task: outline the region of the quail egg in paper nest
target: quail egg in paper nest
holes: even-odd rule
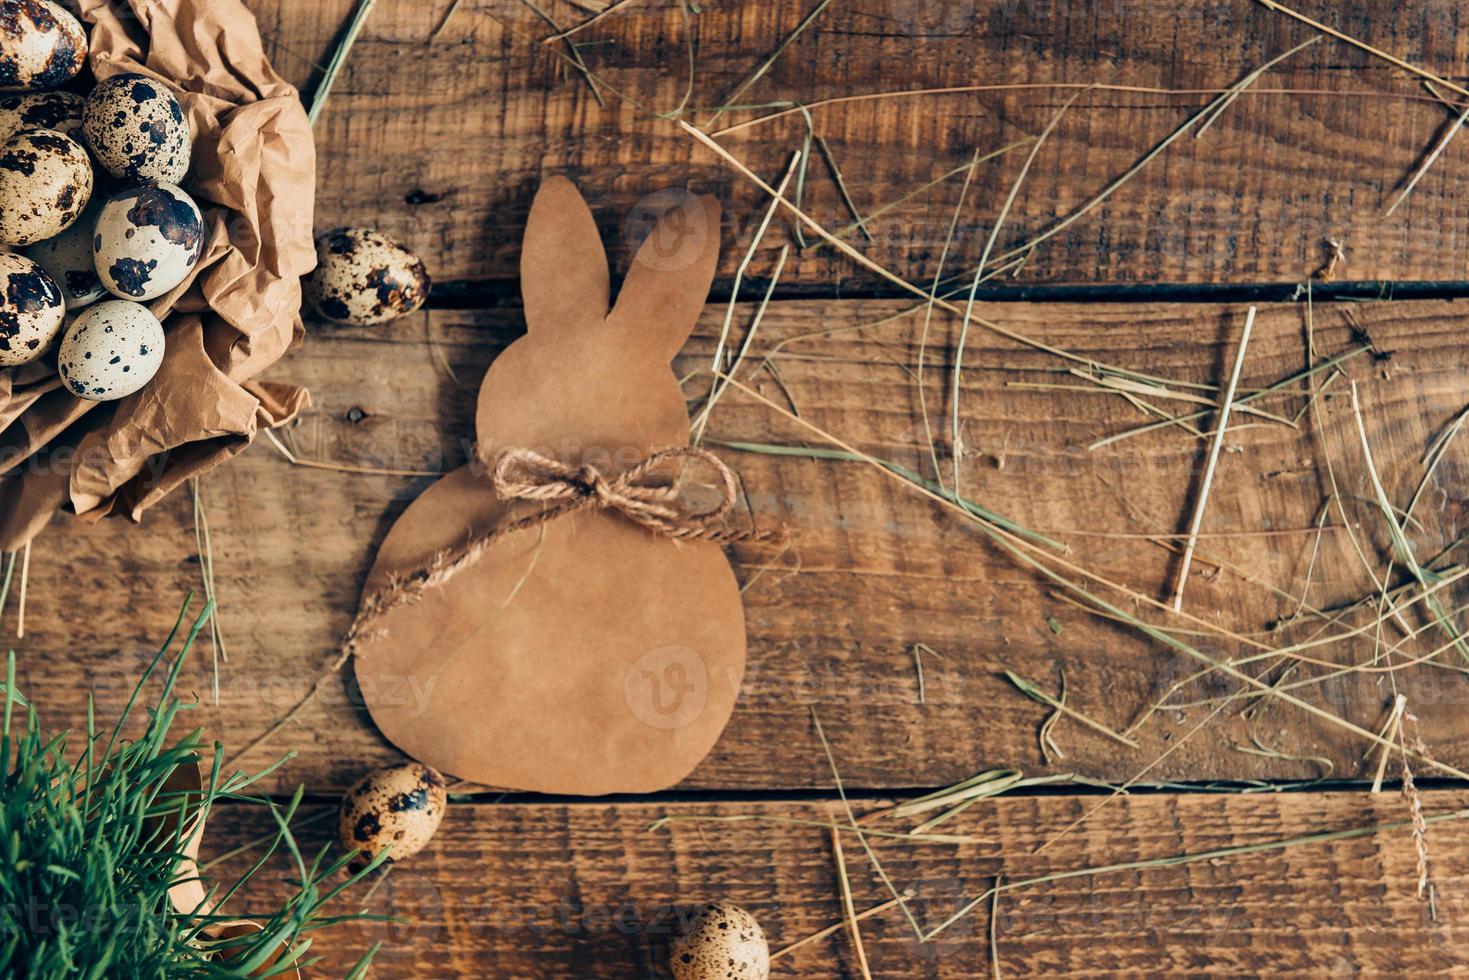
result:
[[[80,309],[105,297],[108,293],[97,274],[93,256],[93,230],[101,202],[96,200],[70,228],[57,236],[27,248],[25,254],[32,259],[60,285],[67,311]]]
[[[736,905],[714,902],[703,907],[671,945],[670,964],[675,980],[768,980],[770,959],[768,945],[760,925],[751,914]]]
[[[176,185],[163,184],[124,191],[104,204],[97,216],[92,244],[95,268],[103,286],[117,297],[139,301],[155,300],[182,283],[197,264],[202,253],[205,232],[202,214],[193,199]]]
[[[62,380],[76,397],[94,401],[109,401],[125,397],[144,387],[156,374],[164,358],[165,338],[161,323],[146,306],[121,300],[108,300],[83,310],[66,330],[58,352],[58,366]]]
[[[180,103],[167,86],[151,77],[137,73],[122,73],[102,81],[87,98],[83,114],[83,130],[86,141],[99,163],[111,174],[124,180],[177,184],[188,174],[191,158],[192,134]]]
[[[93,171],[86,151],[74,140],[64,134],[49,130],[22,130],[0,146],[0,243],[25,246],[56,236],[74,223],[90,201],[93,188]]]
[[[0,368],[16,366],[36,360],[47,352],[62,328],[65,312],[65,306],[59,286],[37,263],[22,255],[4,252],[0,256]]]
[[[88,51],[88,40],[85,30],[76,18],[52,0],[0,0],[0,91],[30,91],[56,88],[77,75],[86,59]]]
[[[56,91],[7,96],[0,99],[0,141],[6,140],[24,129],[48,129],[63,133],[78,141],[82,139],[82,113],[84,97],[72,93]]]
[[[305,295],[312,307],[324,318],[339,323],[362,326],[385,323],[417,311],[427,299],[432,282],[423,263],[411,252],[391,238],[375,230],[363,228],[340,228],[322,235],[317,241],[318,267],[305,281]]]
[[[446,782],[438,771],[422,764],[411,763],[378,770],[367,775],[348,790],[341,805],[338,828],[339,840],[343,848],[362,852],[354,870],[384,851],[390,849],[388,860],[397,862],[417,854],[432,838],[443,818],[447,802]]]

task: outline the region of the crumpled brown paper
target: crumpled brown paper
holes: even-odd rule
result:
[[[165,321],[168,349],[160,373],[143,390],[114,404],[79,401],[61,386],[50,361],[0,372],[0,550],[14,550],[36,535],[59,507],[69,505],[86,521],[116,514],[135,518],[184,481],[243,451],[261,427],[281,424],[310,404],[305,390],[253,380],[302,337],[300,278],[316,264],[312,235],[316,155],[312,131],[296,90],[271,69],[253,15],[237,0],[80,0],[80,12],[91,29],[91,65],[99,80],[121,72],[141,72],[168,84],[183,104],[194,134],[192,171],[185,185],[204,211],[210,232],[198,267],[189,280],[150,306]]]

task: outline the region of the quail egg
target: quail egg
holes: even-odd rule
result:
[[[76,18],[52,0],[3,0],[0,4],[0,91],[30,91],[56,88],[77,75],[86,59],[89,47],[86,32]]]
[[[114,176],[126,180],[178,184],[188,174],[191,156],[192,135],[181,105],[169,88],[151,77],[137,73],[124,73],[112,76],[99,84],[87,98],[83,114],[83,130],[86,141],[99,163]]]
[[[389,861],[401,861],[419,852],[431,839],[443,818],[447,801],[445,781],[438,771],[422,764],[411,763],[378,770],[367,775],[347,791],[341,805],[338,828],[339,840],[343,848],[362,852],[357,868],[391,847]]]
[[[88,204],[93,190],[93,171],[85,150],[73,139],[55,131],[34,129],[20,132],[0,146],[0,243],[24,246],[56,236],[74,223]]]
[[[340,228],[321,236],[317,241],[318,266],[305,283],[306,298],[321,316],[334,322],[363,326],[385,323],[414,312],[422,306],[430,291],[431,281],[423,263],[412,253],[391,238],[375,230],[363,228]]]
[[[25,253],[53,278],[60,287],[68,311],[80,309],[106,296],[107,291],[97,274],[93,256],[93,230],[100,202],[94,201],[85,213],[69,228],[57,236],[29,247]]]
[[[6,96],[0,99],[0,141],[6,140],[24,129],[48,129],[63,133],[78,141],[82,139],[82,110],[84,103],[83,97],[69,92],[55,91]]]
[[[37,359],[46,353],[62,328],[65,312],[61,291],[54,279],[30,258],[13,253],[0,253],[0,368],[21,365]]]
[[[702,907],[671,945],[670,964],[675,980],[768,980],[770,965],[769,948],[760,925],[750,913],[733,904],[713,903]]]
[[[95,225],[92,246],[96,271],[103,286],[117,297],[147,302],[165,294],[185,280],[199,261],[204,241],[204,222],[199,208],[187,193],[172,184],[135,188],[112,197],[100,210]]]
[[[58,366],[62,380],[76,397],[94,401],[108,401],[122,398],[143,388],[159,370],[164,357],[165,339],[161,323],[146,306],[121,300],[107,300],[82,311],[66,330],[58,352]]]

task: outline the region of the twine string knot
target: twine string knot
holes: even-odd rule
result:
[[[496,494],[504,500],[540,501],[553,505],[535,517],[538,524],[567,513],[588,509],[611,511],[657,534],[673,539],[730,540],[741,534],[719,526],[737,502],[738,490],[734,472],[714,454],[698,447],[673,447],[652,453],[635,466],[612,478],[592,464],[574,466],[528,449],[510,449],[499,456],[490,473]],[[692,460],[704,464],[717,476],[721,497],[712,509],[694,510],[682,502],[679,486],[657,478],[657,471],[666,464],[678,460]]]

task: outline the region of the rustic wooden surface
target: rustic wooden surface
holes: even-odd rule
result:
[[[626,100],[607,92],[608,109],[598,108],[585,81],[539,42],[550,30],[520,0],[467,0],[431,44],[449,1],[379,4],[319,125],[322,170],[319,225],[372,222],[415,243],[440,281],[512,279],[530,193],[543,175],[566,172],[580,181],[606,230],[618,229],[640,201],[671,182],[718,193],[726,205],[725,242],[742,244],[764,202],[760,193],[669,122],[650,118],[678,107],[688,86],[685,23],[677,2],[637,2],[580,35],[587,64]],[[1455,181],[1465,149],[1456,143],[1391,219],[1385,208],[1453,116],[1405,73],[1341,44],[1321,42],[1277,66],[1198,139],[1186,135],[1093,213],[1036,252],[1017,279],[1022,284],[1295,282],[1324,261],[1327,238],[1342,240],[1351,252],[1346,274],[1355,279],[1464,280],[1468,215]],[[970,0],[852,0],[832,4],[739,101],[749,105],[956,86],[1068,84],[1218,91],[1311,36],[1308,29],[1249,0],[1167,5]],[[869,214],[984,153],[1039,134],[1073,90],[1021,89],[854,103],[813,110],[814,131],[826,140],[860,210]],[[1095,91],[1081,96],[1039,153],[998,244],[1010,248],[1050,228],[1121,174],[1211,99],[1213,94]],[[815,6],[814,0],[705,4],[693,21],[697,47],[690,113],[704,124]],[[1450,78],[1462,72],[1463,5],[1443,0],[1394,5],[1352,0],[1315,9],[1340,29]],[[936,269],[961,183],[956,177],[877,219],[867,253],[908,278],[927,283]],[[310,84],[355,2],[254,0],[280,68],[299,84]],[[1027,151],[1023,148],[979,167],[949,273],[970,268]],[[807,134],[796,116],[724,138],[728,149],[773,183]],[[825,290],[871,288],[875,277],[820,249],[796,255],[784,281]],[[812,163],[806,199],[814,216],[834,228],[852,220],[820,158]],[[542,8],[568,27],[585,16],[567,3]],[[764,112],[727,113],[715,129]],[[740,258],[732,246],[723,257],[727,277]]]
[[[761,523],[794,531],[790,550],[732,549],[749,611],[750,669],[730,729],[678,792],[641,800],[459,802],[429,853],[393,871],[367,904],[409,923],[343,930],[319,943],[325,976],[385,937],[378,976],[659,977],[667,909],[722,898],[756,910],[777,947],[837,920],[841,909],[825,831],[763,822],[647,824],[667,814],[827,819],[841,812],[812,718],[819,715],[859,812],[996,767],[1173,788],[1114,801],[1038,858],[1030,853],[1105,797],[1051,794],[985,801],[956,821],[988,846],[880,845],[878,853],[930,924],[993,881],[1407,819],[1407,800],[1364,792],[1379,760],[1359,737],[1277,701],[1211,711],[1240,685],[1192,662],[1070,603],[949,511],[865,465],[725,450]],[[379,3],[319,125],[319,226],[374,223],[418,248],[439,283],[433,310],[384,328],[320,325],[271,375],[310,386],[317,405],[283,436],[306,460],[438,472],[465,460],[475,387],[489,362],[522,328],[514,284],[523,219],[541,176],[571,174],[592,202],[617,269],[624,268],[651,193],[672,185],[718,194],[725,207],[722,298],[768,199],[664,118],[686,91],[685,22],[678,3],[635,2],[584,34],[583,57],[610,86],[606,110],[543,44],[547,25],[515,0],[466,0],[438,34],[449,0]],[[1270,70],[1198,140],[1186,134],[1105,203],[1038,249],[998,291],[1070,285],[1078,303],[982,302],[978,315],[1045,344],[1184,384],[1218,386],[1229,372],[1249,297],[1280,299],[1327,259],[1327,240],[1345,243],[1339,279],[1384,281],[1383,296],[1432,280],[1445,297],[1465,296],[1462,141],[1451,144],[1396,215],[1384,210],[1454,118],[1408,74],[1326,40]],[[1245,392],[1292,375],[1317,360],[1362,346],[1299,425],[1251,424],[1228,437],[1184,608],[1245,640],[1192,637],[1212,657],[1231,658],[1309,635],[1299,597],[1324,610],[1374,594],[1336,510],[1315,542],[1331,462],[1350,524],[1378,575],[1391,555],[1351,411],[1353,380],[1385,492],[1401,508],[1420,483],[1425,451],[1466,406],[1463,302],[1315,303],[1262,304],[1240,386]],[[836,0],[740,100],[758,104],[973,84],[1106,84],[1077,98],[1036,157],[996,247],[1003,251],[1057,225],[1227,86],[1311,33],[1250,0],[1177,6]],[[1407,831],[1274,853],[1038,885],[1001,902],[997,949],[1003,975],[1169,973],[1429,975],[1464,971],[1465,830],[1453,822],[1429,830],[1431,900],[1416,897],[1416,849]],[[960,447],[965,495],[1070,545],[1067,559],[1135,590],[1118,604],[1157,623],[1200,629],[1147,605],[1170,597],[1179,557],[1154,538],[1186,531],[1207,446],[1175,428],[1089,450],[1092,442],[1147,421],[1136,407],[1066,371],[1076,365],[975,326],[964,356]],[[202,481],[227,649],[214,702],[212,644],[205,640],[186,674],[196,721],[227,746],[242,746],[291,706],[335,656],[373,552],[399,512],[432,481],[292,466],[264,442]],[[939,312],[929,328],[895,285],[824,248],[795,248],[739,377],[762,396],[865,453],[933,472],[915,381],[921,346],[935,453],[947,468],[958,320]],[[200,572],[192,503],[179,493],[135,527],[58,520],[33,549],[19,667],[25,689],[56,729],[116,708]],[[819,106],[811,116],[866,214],[988,151],[1038,134],[1076,89],[1030,88]],[[1364,729],[1380,729],[1395,692],[1408,696],[1407,739],[1466,769],[1465,679],[1449,654],[1407,672],[1350,674],[1296,690],[1310,703]],[[265,789],[330,794],[398,755],[374,730],[345,673],[245,767],[298,753]],[[702,4],[690,118],[699,123],[774,51],[817,0]],[[1462,77],[1461,6],[1437,0],[1396,7],[1356,0],[1307,12],[1449,78]],[[875,261],[925,288],[936,273],[963,177],[953,176],[847,237]],[[918,946],[896,912],[863,924],[874,976],[969,977],[990,972],[988,907],[942,942]],[[354,1],[250,0],[281,70],[309,91]],[[1428,483],[1408,531],[1418,554],[1460,563],[1467,464],[1457,442]],[[1024,146],[978,168],[944,272],[968,277],[1027,151]],[[1003,680],[1011,669],[1081,712],[1120,730],[1171,689],[1194,706],[1152,716],[1130,750],[1067,718],[1054,731],[1065,758],[1043,759],[1037,730],[1049,712]],[[823,437],[749,394],[731,390],[713,413],[714,440],[822,447]],[[720,137],[731,152],[773,183],[806,133],[798,116]],[[714,302],[676,365],[693,405],[704,394],[725,308]],[[850,942],[840,934],[778,964],[780,976],[861,976]],[[227,808],[213,821],[208,849],[217,854],[270,829],[262,814]],[[818,154],[802,202],[831,229],[851,220]],[[778,219],[753,261],[740,300],[757,299],[790,228]],[[1329,664],[1363,664],[1381,650],[1375,632],[1312,653]],[[858,845],[848,845],[859,905],[885,897]],[[1223,779],[1291,785],[1297,792],[1242,795],[1194,792]],[[1429,814],[1469,806],[1461,783],[1424,793]],[[1292,418],[1307,405],[1298,387],[1261,405]],[[566,27],[587,14],[556,0],[544,8]],[[913,647],[933,648],[920,697]],[[742,301],[732,322],[743,339],[756,307]],[[1308,682],[1329,668],[1308,662],[1283,679]],[[1442,643],[1426,629],[1414,655]],[[0,629],[17,625],[13,592]],[[284,886],[272,870],[257,897]],[[729,112],[713,128],[760,114]]]
[[[734,554],[748,604],[751,667],[729,732],[686,786],[705,789],[788,789],[831,785],[808,715],[815,708],[833,733],[845,777],[856,787],[938,786],[999,765],[1126,781],[1206,718],[1212,708],[1154,716],[1134,752],[1069,721],[1058,732],[1066,759],[1044,766],[1035,730],[1047,713],[1003,680],[1007,668],[1055,692],[1065,671],[1070,705],[1120,730],[1195,668],[1191,662],[1068,603],[948,512],[866,465],[727,453],[741,471],[759,522],[794,532],[791,551],[740,547]],[[228,745],[243,745],[294,702],[335,655],[375,547],[403,506],[430,482],[292,467],[265,441],[202,482],[230,662],[220,665],[220,703],[214,707],[207,644],[187,675],[203,702],[197,717]],[[1159,432],[1088,452],[1089,442],[1146,420],[1116,395],[1015,387],[1077,382],[1050,356],[980,332],[970,345],[965,390],[967,493],[1000,513],[1071,544],[1071,560],[1156,598],[1168,598],[1178,558],[1155,543],[1117,535],[1185,530],[1205,447],[1191,436]],[[377,329],[319,328],[275,373],[313,388],[319,404],[288,436],[305,458],[368,467],[436,471],[460,465],[471,439],[472,383],[520,326],[517,312],[438,312]],[[142,535],[119,521],[47,535],[32,554],[24,678],[58,726],[84,718],[86,692],[99,686],[116,702],[199,573],[190,502],[184,495],[147,516]],[[1315,622],[1272,636],[1262,631],[1298,604],[1263,590],[1261,581],[1297,595],[1305,582],[1324,488],[1323,460],[1332,459],[1364,547],[1384,545],[1342,380],[1322,402],[1327,434],[1273,424],[1240,430],[1218,472],[1199,566],[1187,602],[1205,620],[1277,643],[1306,635]],[[796,341],[803,334],[905,310],[903,302],[790,301],[773,305],[757,335],[756,355],[778,348],[779,376],[804,419],[874,455],[926,470],[926,445],[911,377],[923,318],[914,315],[872,331]],[[1322,358],[1352,348],[1355,328],[1393,357],[1382,363],[1365,354],[1342,365],[1359,383],[1377,464],[1396,500],[1406,503],[1421,473],[1418,458],[1463,406],[1464,318],[1454,303],[1381,303],[1316,308],[1315,341]],[[1186,381],[1208,382],[1232,353],[1244,311],[1231,306],[1045,305],[981,308],[1035,340]],[[1242,718],[1237,704],[1169,753],[1150,779],[1316,778],[1327,763],[1275,760],[1241,752],[1255,738],[1289,755],[1327,758],[1337,778],[1373,772],[1362,741],[1285,705],[1273,704]],[[325,791],[353,782],[362,764],[393,759],[345,682],[334,682],[291,731],[245,760],[258,766],[288,747],[301,753],[276,784]],[[1402,675],[1424,738],[1449,761],[1464,762],[1463,676],[1431,665]],[[1303,305],[1275,305],[1261,312],[1242,384],[1254,388],[1297,372],[1305,361]],[[734,390],[715,408],[709,432],[716,440],[816,445],[822,441],[751,397]],[[1455,541],[1463,522],[1464,462],[1451,452],[1419,510],[1421,553],[1431,556]],[[1311,603],[1327,608],[1371,593],[1344,533],[1325,532],[1311,578]],[[1352,674],[1306,692],[1308,700],[1376,731],[1393,693],[1384,674]],[[690,373],[712,355],[723,313],[713,306],[677,364]],[[1341,664],[1372,659],[1375,632],[1321,652]],[[1184,689],[1181,701],[1228,695],[1239,686],[1216,674]],[[958,320],[931,325],[930,363],[945,364]],[[920,642],[943,655],[927,661],[921,704],[912,648]],[[753,380],[770,399],[787,397],[763,370]],[[1211,638],[1213,654],[1238,657],[1254,651]],[[946,405],[947,371],[928,384],[937,405]],[[1299,395],[1269,404],[1289,416],[1305,403]],[[1207,565],[1221,559],[1255,580]],[[79,622],[73,608],[84,600],[93,613]]]
[[[317,975],[341,974],[372,942],[384,940],[377,975],[414,977],[663,978],[669,931],[700,902],[714,899],[742,904],[759,916],[774,951],[842,920],[828,830],[759,822],[686,822],[692,816],[843,819],[832,805],[773,800],[756,804],[468,805],[452,807],[430,850],[389,873],[365,907],[402,923],[340,926],[319,939],[329,958]],[[1417,853],[1408,828],[1363,838],[1031,885],[1003,894],[995,924],[1001,976],[1238,975],[1263,976],[1430,976],[1469,969],[1464,920],[1469,883],[1460,857],[1469,846],[1469,826],[1450,821],[1429,826],[1427,839],[1436,895],[1434,907],[1416,897]],[[992,885],[997,871],[1013,882],[1073,870],[1291,839],[1301,835],[1405,820],[1407,803],[1395,792],[1224,797],[1193,794],[1121,798],[1038,855],[1032,853],[1101,801],[1091,796],[1005,799],[971,809],[951,823],[953,832],[985,839],[986,844],[919,845],[868,838],[895,887],[914,891],[909,910],[928,931]],[[960,978],[991,976],[989,902],[929,943],[919,945],[900,910],[893,909],[860,923],[873,977]],[[861,978],[851,941],[840,932],[774,961],[773,977]],[[866,910],[891,898],[850,834],[844,845],[856,908]],[[231,841],[270,831],[265,814],[233,809],[213,820],[209,835]],[[1469,804],[1464,792],[1425,792],[1424,813],[1452,812]],[[330,816],[301,833],[306,844],[323,844]],[[669,816],[686,819],[650,832],[651,822]]]

